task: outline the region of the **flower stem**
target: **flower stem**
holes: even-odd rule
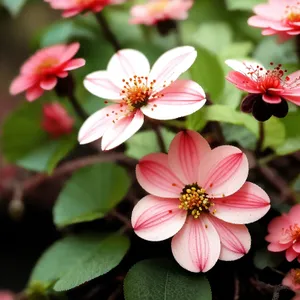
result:
[[[178,23],[179,22],[175,22],[175,29],[177,42],[178,46],[182,46],[183,45],[183,41],[181,35],[180,27]]]
[[[165,153],[167,152],[165,144],[163,138],[160,128],[158,125],[154,125],[153,128],[154,131],[156,135],[158,144],[161,152]]]
[[[95,15],[97,20],[100,25],[102,31],[104,35],[107,40],[114,48],[116,52],[120,50],[121,48],[121,46],[119,42],[109,26],[109,25],[105,17],[101,11],[100,13],[96,14]]]
[[[77,100],[73,93],[69,95],[68,94],[68,98],[70,102],[71,103],[74,110],[79,117],[84,121],[88,118],[88,115],[83,109]]]
[[[264,124],[263,122],[259,122],[259,138],[257,142],[256,147],[255,154],[256,152],[257,156],[261,156],[259,155],[261,154],[264,141],[265,135]]]

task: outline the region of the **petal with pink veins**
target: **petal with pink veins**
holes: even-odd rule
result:
[[[238,191],[231,195],[223,198],[217,198],[213,200],[215,205],[211,207],[211,211],[213,211],[216,217],[230,223],[239,224],[247,224],[256,221],[261,218],[267,213],[270,208],[270,199],[266,192],[257,185],[250,182],[246,182]]]
[[[64,67],[64,71],[68,71],[76,69],[81,67],[85,65],[85,60],[81,58],[75,58],[77,59],[73,59],[68,62]]]
[[[185,222],[187,216],[187,212],[183,210],[178,208],[179,200],[177,199],[161,198],[151,195],[146,196],[137,203],[132,212],[131,220],[133,229],[138,236],[146,240],[151,241],[159,241],[167,239],[173,236],[181,229]]]
[[[204,214],[198,219],[194,219],[191,215],[187,218],[186,222],[180,231],[173,237],[171,245],[174,258],[182,267],[191,272],[207,272],[215,265],[220,255],[221,248],[220,243],[220,238],[214,226]]]
[[[194,47],[188,46],[181,46],[183,47],[178,47],[170,50],[161,55],[155,63],[152,68],[149,77],[149,82],[156,80],[156,81],[153,87],[153,91],[156,92],[160,91],[166,86],[170,84],[174,81],[183,73],[189,69],[194,62],[197,56],[197,53]]]
[[[262,93],[262,91],[254,80],[246,75],[243,74],[237,71],[230,71],[226,77],[227,80],[233,84],[239,89],[243,91],[247,91],[249,93],[258,94]]]
[[[236,260],[240,258],[246,254],[250,250],[251,244],[251,237],[249,231],[245,225],[235,224],[231,224],[218,219],[210,215],[210,220],[213,225],[217,231],[219,235],[221,243],[221,251],[219,259],[221,260],[228,261]]]
[[[292,95],[288,94],[290,95],[283,94],[282,96],[284,99],[289,101],[293,103],[298,106],[300,106],[300,95]]]
[[[183,188],[185,186],[170,169],[168,163],[168,155],[163,153],[152,153],[142,158],[136,168],[136,176],[139,183],[143,189],[152,194],[159,197],[174,198],[179,198]]]
[[[206,101],[204,92],[200,85],[193,81],[189,80],[178,80],[160,92],[158,97],[154,100],[150,100],[147,105],[141,108],[144,114],[153,119],[166,120],[173,119],[185,116],[193,113],[198,110],[204,105]]]
[[[265,102],[272,104],[276,104],[281,102],[282,101],[280,96],[276,95],[263,94],[262,97]]]
[[[34,101],[35,100],[41,96],[44,92],[44,90],[38,85],[35,86],[30,88],[26,91],[26,99],[30,102]]]
[[[124,85],[123,79],[127,81],[134,76],[143,76],[148,77],[150,70],[150,65],[148,59],[144,55],[144,54],[136,50],[130,49],[124,49],[115,53],[108,63],[107,70],[115,85],[116,85],[122,89]]]
[[[144,116],[139,109],[135,112],[130,115],[123,117],[114,123],[112,127],[111,127],[104,133],[101,144],[101,148],[106,151],[114,148],[118,146],[124,142],[137,132],[142,126],[144,122]]]
[[[9,91],[11,95],[15,95],[20,93],[30,88],[35,85],[38,81],[39,80],[35,77],[29,76],[24,76],[20,75],[13,80],[10,86],[10,90]]]
[[[227,196],[232,194],[239,190],[245,182],[247,178],[249,169],[248,161],[246,156],[239,148],[232,146],[219,146],[206,154],[201,160],[199,166],[198,184],[203,188],[209,196],[218,198]]]
[[[121,89],[117,86],[115,84],[111,79],[110,74],[106,71],[96,71],[86,76],[84,80],[84,85],[87,90],[94,95],[99,97],[101,98],[113,100],[120,100],[122,99],[121,94]]]
[[[40,83],[40,87],[45,90],[51,90],[56,86],[57,82],[57,78],[55,77],[50,77],[43,79]]]
[[[177,134],[171,143],[169,150],[168,156],[168,160],[170,168],[178,177],[184,184],[191,184],[197,182],[198,174],[198,167],[200,160],[207,152],[211,150],[209,145],[205,139],[198,133],[194,131],[188,130],[186,131],[182,131]]]

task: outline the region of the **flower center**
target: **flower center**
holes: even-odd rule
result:
[[[43,73],[43,72],[48,70],[48,69],[53,67],[59,63],[59,59],[55,57],[46,57],[36,68],[36,73]]]
[[[156,15],[158,13],[163,12],[168,4],[169,0],[156,0],[158,1],[154,1],[147,4],[148,11],[150,15]]]
[[[292,239],[293,243],[295,243],[299,241],[300,241],[300,227],[297,223],[293,223],[295,224],[291,225],[287,228],[283,228],[282,231],[282,235],[280,241],[280,242],[287,243],[285,242],[290,242]]]
[[[77,5],[88,6],[94,3],[95,2],[97,1],[93,0],[76,0],[76,3]]]
[[[291,6],[286,6],[285,15],[285,20],[289,22],[300,22],[300,2],[297,2],[297,5]]]
[[[179,208],[186,210],[189,214],[193,216],[195,219],[199,217],[201,213],[209,212],[209,208],[214,205],[214,204],[208,196],[208,195],[203,188],[199,187],[197,183],[193,183],[193,184],[185,186],[182,191],[181,194],[180,199],[179,197],[180,203]]]
[[[296,269],[294,269],[291,271],[294,283],[295,284],[300,284],[300,269],[298,268]]]

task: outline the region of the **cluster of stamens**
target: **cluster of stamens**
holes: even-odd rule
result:
[[[285,11],[285,18],[283,18],[289,22],[300,22],[300,2],[297,2],[297,4],[292,6],[288,5],[286,6]]]
[[[300,284],[300,269],[298,268],[296,269],[292,269],[292,270],[291,272],[294,283],[295,284]]]
[[[210,207],[214,205],[208,195],[203,188],[199,187],[197,183],[194,183],[190,185],[186,185],[182,191],[180,198],[179,197],[180,203],[179,208],[185,210],[196,219],[199,218],[200,214],[204,212],[209,212]]]
[[[168,0],[159,0],[161,1],[157,1],[149,2],[147,5],[148,12],[152,15],[154,15],[160,12],[164,11],[169,2]]]
[[[288,240],[289,242],[292,237],[293,244],[299,241],[300,241],[300,224],[299,226],[296,222],[295,224],[291,225],[287,228],[282,228],[281,241],[284,241]]]
[[[40,73],[58,64],[59,63],[59,59],[55,57],[48,57],[44,59],[36,68],[36,73]]]

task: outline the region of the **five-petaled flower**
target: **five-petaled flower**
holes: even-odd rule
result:
[[[10,87],[10,92],[13,96],[26,90],[26,97],[28,101],[33,101],[40,97],[44,92],[44,90],[51,90],[57,85],[57,77],[64,78],[68,76],[68,71],[76,69],[84,65],[85,64],[85,60],[81,58],[77,58],[73,59],[74,55],[78,52],[80,46],[79,43],[73,43],[69,45],[65,45],[61,44],[52,46],[39,50],[25,62],[21,68],[19,76],[14,79]]]
[[[63,106],[57,102],[52,102],[54,103],[45,104],[43,107],[43,116],[41,125],[44,130],[48,133],[49,133],[51,137],[56,138],[61,137],[59,136],[70,134],[72,131],[74,123],[74,119],[71,117]]]
[[[270,200],[268,196],[259,186],[246,181],[248,174],[248,162],[246,156],[238,148],[231,146],[221,146],[211,150],[209,145],[201,135],[193,131],[184,131],[177,134],[171,144],[168,154],[156,153],[148,155],[141,159],[136,168],[136,176],[139,183],[150,195],[146,196],[137,203],[132,212],[132,225],[136,234],[142,238],[151,241],[160,241],[173,237],[171,245],[174,257],[181,266],[192,272],[208,271],[214,266],[218,259],[227,261],[239,259],[250,250],[251,238],[247,228],[244,224],[253,222],[261,218],[270,209]]]
[[[283,70],[281,64],[274,66],[271,62],[272,69],[267,70],[261,65],[255,62],[231,60],[226,60],[226,64],[234,70],[229,73],[226,78],[229,82],[233,83],[239,89],[249,93],[244,99],[241,105],[241,111],[248,113],[252,113],[255,118],[260,121],[266,121],[273,115],[279,118],[285,117],[288,112],[288,106],[286,100],[300,106],[300,71],[297,71],[287,76],[286,74],[287,70]]]
[[[269,234],[266,236],[266,240],[271,243],[268,246],[268,250],[273,252],[277,252],[286,251],[285,255],[287,260],[292,262],[296,257],[300,263],[300,204],[293,206],[289,212],[273,219],[268,226],[268,230]]]
[[[297,294],[290,300],[300,300],[300,269],[292,269],[284,278],[282,282],[282,284],[288,287]]]
[[[111,59],[108,64],[107,71],[98,71],[90,74],[85,78],[84,83],[85,87],[93,94],[103,98],[112,100],[114,104],[108,106],[91,115],[85,122],[80,130],[78,139],[81,144],[86,144],[102,137],[102,149],[107,150],[111,149],[119,145],[128,139],[143,125],[144,119],[144,115],[154,119],[163,120],[173,119],[188,115],[200,109],[205,103],[205,94],[202,88],[196,82],[189,80],[175,80],[191,66],[196,58],[197,53],[193,47],[187,46],[183,46],[168,51],[161,56],[155,63],[150,72],[150,66],[148,60],[141,52],[130,49],[125,49],[117,52]]]
[[[53,9],[63,10],[62,16],[68,18],[66,17],[71,17],[81,13],[85,11],[100,12],[105,6],[110,5],[123,3],[123,2],[127,0],[45,0],[43,1],[48,2]]]
[[[155,24],[160,21],[170,20],[185,20],[188,16],[188,10],[193,6],[193,0],[151,0],[147,2],[148,3],[133,6],[131,10],[131,14],[132,18],[131,18],[130,22],[134,24],[142,24],[151,25]]]
[[[291,38],[296,35],[300,34],[300,0],[269,0],[269,2],[264,4],[260,4],[254,7],[254,11],[256,15],[249,18],[248,24],[254,27],[262,28],[262,35],[277,35],[280,41],[282,42]]]

